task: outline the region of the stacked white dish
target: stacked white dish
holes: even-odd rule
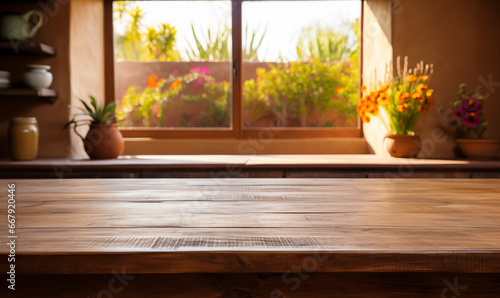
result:
[[[10,72],[6,71],[0,71],[0,88],[9,88],[10,86]]]

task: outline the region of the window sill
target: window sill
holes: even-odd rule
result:
[[[31,161],[0,161],[0,165],[4,170],[0,175],[2,179],[25,178],[406,178],[500,178],[500,161],[485,161],[418,159],[383,158],[370,154],[359,154],[345,155],[341,154],[293,155],[277,154],[275,155],[163,155],[121,156],[117,159],[101,160],[75,159],[39,159]]]
[[[182,155],[205,154],[231,154],[240,155],[271,154],[372,154],[370,147],[364,138],[316,138],[294,139],[260,139],[256,138],[244,139],[165,139],[143,138],[125,138],[125,155],[163,155],[178,154]]]

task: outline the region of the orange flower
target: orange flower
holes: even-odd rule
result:
[[[338,94],[343,92],[348,89],[345,87],[337,87],[336,90],[337,95]]]
[[[155,74],[151,74],[147,81],[147,84],[149,88],[154,88],[158,87],[158,83],[157,80],[158,76]]]
[[[172,83],[169,87],[170,90],[174,89],[180,86],[181,86],[181,82],[180,80],[176,80],[176,81]]]
[[[430,104],[434,104],[435,103],[435,99],[433,95],[433,89],[428,89],[430,90],[427,90],[426,94],[427,98],[427,102]]]
[[[385,92],[389,89],[389,85],[386,85],[382,87],[377,91],[380,92]]]
[[[389,99],[387,93],[383,92],[385,93],[381,93],[377,99],[377,103],[380,104],[385,104],[388,100]]]
[[[417,76],[413,75],[409,75],[406,80],[409,82],[415,82],[418,78]]]
[[[361,94],[362,93],[366,92],[367,87],[366,86],[362,86],[360,90],[361,90]]]
[[[398,92],[394,95],[396,96],[396,100],[402,103],[405,103],[409,101],[411,97],[410,98],[410,93],[407,92],[403,94],[399,94],[399,97],[398,94],[400,92]]]
[[[416,91],[420,93],[422,93],[423,90],[427,90],[429,88],[426,85],[422,84],[418,84],[416,88]]]
[[[397,109],[400,113],[404,113],[408,107],[408,105],[409,104],[405,103],[401,105],[397,105]]]
[[[398,89],[404,89],[404,85],[400,85],[402,84],[398,85]]]
[[[419,78],[423,81],[428,81],[429,80],[429,76],[425,75],[423,76],[422,76]]]
[[[412,94],[412,98],[416,99],[414,100],[422,101],[423,99],[423,98],[421,93],[416,92]]]

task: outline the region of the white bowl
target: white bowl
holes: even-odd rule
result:
[[[33,69],[24,73],[24,80],[26,84],[30,87],[34,89],[41,89],[50,87],[52,83],[53,78],[52,74],[44,69]]]

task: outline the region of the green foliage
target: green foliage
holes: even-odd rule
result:
[[[257,31],[252,31],[250,35],[248,28],[248,24],[245,27],[245,35],[243,36],[250,37],[250,41],[248,43],[244,42],[244,51],[243,55],[244,60],[246,60],[250,62],[255,62],[259,61],[258,54],[257,56],[257,51],[261,45],[267,31],[267,28],[264,29],[260,37],[260,39],[257,35]]]
[[[349,26],[351,31],[344,34],[330,29],[313,28],[311,27],[304,29],[297,45],[297,55],[303,62],[294,62],[276,65],[269,64],[268,69],[262,68],[257,69],[257,79],[245,81],[243,89],[244,109],[246,113],[245,119],[249,121],[256,120],[259,115],[271,114],[275,118],[274,123],[279,126],[285,126],[294,120],[299,122],[302,127],[314,126],[319,127],[329,127],[336,126],[336,120],[343,120],[352,125],[356,125],[356,108],[358,100],[359,70],[359,59],[357,50],[359,42],[357,26],[357,22]],[[339,115],[334,119],[327,119],[326,114],[333,110]],[[350,42],[348,36],[351,32],[357,38]],[[251,127],[251,123],[245,123]]]
[[[141,23],[145,15],[143,11],[134,3],[123,1],[116,1],[115,14],[115,21],[121,22],[125,24],[125,30],[123,34],[115,32],[116,37],[115,58],[118,59],[133,61],[175,61],[180,59],[180,55],[175,46],[177,32],[174,26],[166,24],[162,24],[157,27],[146,27]]]
[[[174,27],[167,24],[161,24],[157,29],[151,27],[147,28],[146,39],[146,46],[148,50],[150,60],[159,61],[173,61],[180,60],[180,56],[179,52],[175,48],[175,36],[177,32]]]
[[[337,119],[347,119],[356,113],[357,91],[357,78],[350,82],[353,78],[347,74],[351,74],[353,67],[349,62],[341,63],[323,63],[318,60],[314,60],[310,62],[292,62],[287,64],[275,65],[270,64],[268,70],[261,68],[257,68],[257,78],[246,81],[243,88],[244,110],[253,111],[255,115],[246,115],[253,119],[256,115],[269,113],[274,116],[276,125],[285,126],[291,121],[299,121],[301,127],[317,127],[334,126],[334,121],[325,119],[325,113],[332,110],[339,111]]]
[[[190,49],[185,51],[190,61],[227,61],[231,59],[231,52],[229,40],[231,36],[231,29],[226,25],[213,36],[209,28],[206,36],[198,37],[193,25],[191,25],[192,34],[195,41],[195,45],[188,44]],[[244,44],[243,53],[243,59],[253,62],[257,62],[258,58],[257,51],[261,45],[267,30],[265,29],[259,37],[257,31],[253,31],[249,34],[248,25],[245,28],[245,36],[250,37],[250,41]]]
[[[78,109],[82,112],[80,113],[76,113],[72,119],[67,123],[65,124],[64,129],[72,125],[78,126],[82,124],[86,124],[90,125],[95,124],[104,124],[115,123],[117,120],[115,114],[116,105],[114,101],[105,106],[98,103],[95,97],[91,96],[90,95],[91,103],[90,107],[83,99],[79,99],[83,106],[84,107],[72,107]],[[76,119],[81,116],[90,116],[83,119]]]
[[[205,78],[203,86],[204,90],[202,94],[198,95],[185,95],[181,98],[189,103],[201,103],[204,105],[204,109],[196,119],[195,117],[196,126],[201,127],[230,127],[229,97],[230,93],[229,83],[226,81],[221,81],[217,82],[214,77],[206,75],[203,77]],[[186,113],[183,117],[183,122],[186,123],[194,116]]]
[[[357,40],[349,40],[349,34],[355,33],[356,37],[358,36],[358,21],[348,26],[348,30],[336,30],[332,28],[322,28],[318,26],[314,27],[308,27],[303,29],[296,48],[299,60],[305,61],[314,60],[316,59],[322,62],[329,62],[349,60],[354,54],[357,54]]]
[[[192,33],[195,40],[195,45],[189,44],[190,50],[186,50],[186,53],[191,61],[201,61],[205,60],[212,61],[225,61],[230,60],[230,51],[228,42],[231,35],[231,29],[226,25],[221,29],[219,29],[213,37],[209,28],[206,36],[202,36],[203,41],[198,37],[195,30],[193,25],[191,25]]]

